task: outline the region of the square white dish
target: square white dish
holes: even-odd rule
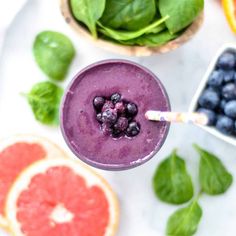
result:
[[[236,44],[224,44],[217,52],[216,54],[209,65],[207,70],[192,100],[190,105],[189,112],[195,112],[197,109],[198,105],[198,101],[204,89],[206,88],[209,77],[215,68],[216,66],[216,64],[219,58],[223,53],[229,51],[234,51],[232,52],[236,53]],[[219,131],[214,127],[207,126],[203,126],[199,125],[199,127],[200,127],[209,133],[224,141],[233,145],[236,146],[236,138],[232,137],[234,136],[229,136],[224,134]]]

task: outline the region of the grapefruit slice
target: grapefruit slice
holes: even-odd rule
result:
[[[222,0],[222,3],[226,17],[229,24],[234,33],[236,33],[236,1],[234,0]]]
[[[14,236],[108,236],[113,236],[116,232],[118,221],[118,207],[117,198],[109,186],[104,180],[89,169],[76,161],[65,159],[50,159],[39,161],[32,165],[21,174],[12,187],[8,196],[5,212],[10,225],[10,228]]]
[[[31,164],[36,161],[44,158],[57,157],[64,157],[65,155],[63,151],[59,148],[50,142],[42,138],[36,136],[30,135],[19,135],[0,141],[0,226],[7,229],[8,225],[7,221],[4,216],[4,207],[6,199],[6,196],[11,186],[20,172]]]

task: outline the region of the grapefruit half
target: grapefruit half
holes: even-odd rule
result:
[[[18,236],[98,236],[111,236],[115,235],[118,223],[118,200],[106,181],[86,167],[75,161],[67,159],[50,159],[39,161],[29,167],[21,174],[13,185],[8,196],[5,211],[13,235]]]
[[[17,135],[19,136],[14,136],[1,141],[0,142],[0,226],[6,229],[8,228],[8,223],[4,215],[4,208],[7,194],[11,186],[17,177],[23,169],[27,167],[34,162],[44,158],[59,157],[64,157],[65,155],[63,151],[55,145],[43,138],[31,135]]]

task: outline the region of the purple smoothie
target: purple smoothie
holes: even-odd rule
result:
[[[145,68],[132,62],[123,60],[106,60],[91,65],[86,68],[77,74],[68,88],[65,94],[61,109],[61,127],[63,135],[68,145],[75,155],[88,164],[101,169],[112,170],[121,170],[133,168],[146,162],[156,154],[163,144],[166,138],[169,128],[169,124],[165,122],[156,122],[148,121],[145,117],[146,110],[153,110],[170,111],[169,99],[163,86],[154,74]],[[96,113],[93,106],[93,99],[97,96],[109,97],[114,93],[120,93],[125,100],[134,102],[138,107],[138,113],[134,119],[140,124],[140,133],[134,137],[124,137],[117,139],[103,133],[99,123],[96,119]]]

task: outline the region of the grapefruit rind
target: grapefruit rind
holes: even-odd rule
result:
[[[47,139],[42,137],[30,134],[20,134],[22,135],[17,135],[13,136],[0,140],[0,152],[11,145],[12,145],[19,142],[33,143],[37,143],[41,145],[45,150],[47,154],[48,155],[44,158],[54,158],[58,157],[61,158],[66,157],[66,153],[59,147],[58,146]],[[7,220],[4,216],[0,214],[0,227],[7,231],[9,231],[9,224]]]
[[[17,179],[9,192],[7,199],[5,210],[5,214],[9,222],[10,230],[14,236],[25,236],[21,230],[20,224],[17,220],[16,213],[17,215],[17,201],[22,191],[26,190],[30,183],[32,178],[36,175],[41,173],[45,173],[49,168],[63,166],[71,168],[75,173],[84,178],[88,187],[95,185],[100,187],[104,192],[109,203],[109,213],[110,217],[105,236],[114,236],[117,230],[118,226],[119,216],[119,212],[118,201],[116,196],[109,185],[104,179],[89,168],[85,165],[81,164],[77,161],[72,160],[68,159],[58,158],[53,160],[54,159],[41,160],[36,162],[24,170]]]
[[[229,24],[233,32],[236,33],[236,2],[235,4],[234,0],[222,0],[222,3],[226,17]]]

